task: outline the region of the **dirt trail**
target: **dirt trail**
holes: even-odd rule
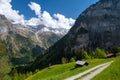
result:
[[[106,68],[110,65],[113,61],[110,62],[107,62],[108,63],[101,64],[90,69],[71,77],[64,80],[74,80],[81,77],[84,76],[85,74],[88,74],[88,75],[87,75],[79,80],[89,80],[92,79],[92,78],[104,70]],[[90,74],[88,74],[89,72]],[[93,72],[92,71],[93,71]],[[91,72],[91,73],[90,72]]]

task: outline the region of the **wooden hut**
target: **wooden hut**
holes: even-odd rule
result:
[[[76,66],[77,67],[88,66],[88,62],[78,60],[78,61],[75,62]]]
[[[116,54],[112,53],[110,53],[106,55],[107,58],[116,57]]]

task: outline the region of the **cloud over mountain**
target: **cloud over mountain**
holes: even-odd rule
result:
[[[24,15],[19,14],[19,11],[18,10],[14,10],[12,9],[12,5],[10,4],[11,0],[0,0],[0,14],[1,14],[5,15],[8,19],[14,21],[16,23],[20,23],[24,24]]]
[[[37,25],[41,24],[47,26],[45,27],[59,28],[63,28],[70,29],[73,24],[74,24],[75,20],[71,18],[67,18],[63,15],[58,13],[53,15],[52,17],[49,13],[50,12],[45,11],[41,11],[41,6],[38,4],[34,2],[32,2],[29,4],[27,5],[29,6],[31,10],[35,11],[35,14],[39,17],[35,18],[31,18],[28,22],[27,24],[29,25],[29,24],[33,25],[31,24],[32,22],[34,26],[35,24],[34,22],[36,22],[36,25]]]
[[[40,25],[45,25],[46,27],[55,28],[53,29],[57,28],[61,28],[70,29],[73,25],[75,21],[75,20],[71,18],[67,18],[63,15],[58,13],[57,14],[53,14],[53,16],[51,16],[49,12],[45,11],[43,11],[41,10],[41,6],[38,4],[34,2],[30,2],[30,4],[28,4],[28,8],[29,6],[31,10],[35,12],[35,15],[38,17],[32,17],[31,19],[27,20],[25,20],[25,18],[23,14],[20,14],[18,10],[14,10],[12,7],[11,2],[13,0],[0,0],[0,14],[2,14],[6,16],[10,21],[13,21],[13,23],[19,23],[25,25],[35,26]]]

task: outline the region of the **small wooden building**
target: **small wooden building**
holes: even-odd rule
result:
[[[74,62],[76,63],[76,67],[88,66],[88,62],[77,60],[79,61]]]
[[[110,53],[106,55],[107,58],[116,57],[116,54],[112,53]]]

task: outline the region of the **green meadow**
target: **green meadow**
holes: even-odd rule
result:
[[[117,57],[111,65],[102,72],[92,79],[93,80],[120,80],[120,57]]]
[[[89,62],[89,65],[87,66],[76,68],[75,67],[75,63],[74,62],[65,64],[60,64],[51,66],[50,70],[49,68],[46,68],[37,72],[37,73],[27,78],[26,80],[62,80],[69,77],[77,74],[93,67],[102,63],[103,63],[114,60],[114,58],[109,58],[111,59],[90,59],[85,61]]]

